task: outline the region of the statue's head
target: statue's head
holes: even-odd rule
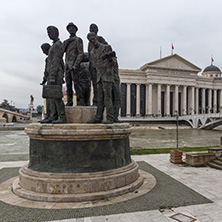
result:
[[[98,42],[97,35],[95,33],[91,32],[89,34],[88,32],[87,38],[91,44],[95,47],[98,47],[99,45],[99,40]]]
[[[41,48],[44,54],[48,55],[49,50],[51,46],[50,45],[49,43],[43,43],[41,46]]]
[[[49,37],[51,40],[55,40],[58,39],[59,33],[59,31],[57,27],[53,26],[48,26],[47,28],[47,32]]]
[[[70,22],[66,27],[66,28],[70,34],[74,34],[78,31],[78,27],[72,22]]]
[[[97,34],[98,32],[98,26],[96,24],[92,23],[89,28],[89,31],[94,33]]]

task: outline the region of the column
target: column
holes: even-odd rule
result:
[[[206,106],[205,99],[205,88],[202,88],[202,114],[204,114],[206,110],[205,111]]]
[[[136,116],[138,116],[139,118],[140,114],[140,84],[136,84]]]
[[[147,116],[151,116],[153,114],[152,111],[152,84],[147,84],[146,87],[146,114]]]
[[[212,105],[212,91],[210,88],[208,91],[208,106],[207,108],[208,110],[207,109],[208,113],[211,113]]]
[[[194,115],[194,87],[191,87],[191,102],[190,107],[191,111],[191,115]]]
[[[166,105],[165,104],[166,109],[166,116],[170,116],[170,85],[166,85],[166,101],[165,99]]]
[[[161,116],[161,86],[159,83],[157,86],[157,115],[160,116]]]
[[[149,92],[149,84],[147,84],[145,85],[146,99],[146,104],[145,111],[145,115],[148,116],[148,104],[149,100],[148,102]]]
[[[214,91],[214,95],[213,108],[213,113],[216,113],[217,111],[217,90],[216,89],[212,90]]]
[[[220,89],[219,94],[220,99],[219,97],[219,103],[220,113],[222,113],[222,89]]]
[[[148,113],[149,115],[153,115],[152,106],[152,84],[149,84],[149,94],[148,107]]]
[[[199,114],[199,88],[196,88],[196,104],[195,111],[196,109],[196,114]]]
[[[126,105],[127,106],[126,109],[126,116],[129,117],[131,116],[131,111],[130,113],[131,107],[131,89],[130,91],[131,86],[130,88],[131,84],[130,83],[126,83],[127,88],[127,92],[126,96],[127,100]]]
[[[178,97],[179,93],[178,95],[178,85],[175,85],[175,89],[174,100],[174,112],[175,116],[177,113],[179,116],[179,110]]]
[[[187,88],[185,85],[183,88],[183,109],[182,107],[183,111],[182,109],[182,115],[187,115],[186,105],[187,99],[187,94],[186,96],[187,92]]]

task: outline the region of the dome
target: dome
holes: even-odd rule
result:
[[[221,71],[217,66],[211,65],[209,66],[208,66],[205,68],[203,72],[221,72]]]

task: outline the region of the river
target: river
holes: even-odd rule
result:
[[[140,148],[176,148],[176,129],[152,130],[140,129],[136,129],[138,130],[133,130],[133,131],[130,137],[130,143],[131,147]],[[179,137],[178,146],[181,147],[186,147],[209,146],[216,146],[220,145],[220,138],[222,135],[222,131],[220,130],[206,130],[184,129],[179,129],[179,134],[178,139]]]
[[[136,130],[134,129],[130,137],[130,146],[136,148],[176,148],[176,130],[174,129],[140,129],[137,128]],[[222,130],[207,130],[209,131],[204,130],[184,129],[179,129],[179,147],[207,146],[216,146],[220,145],[220,138],[222,135]],[[13,154],[28,154],[29,148],[29,140],[27,135],[21,129],[17,131],[0,131],[0,152],[2,155]]]

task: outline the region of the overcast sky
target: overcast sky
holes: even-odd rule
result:
[[[14,105],[20,108],[27,108],[30,101],[30,94],[35,97],[34,103],[35,107],[44,103],[41,97],[41,87],[39,84],[42,80],[45,56],[41,52],[40,45],[45,42],[51,43],[47,36],[46,29],[47,25],[53,25],[57,26],[60,32],[60,40],[65,40],[69,35],[66,29],[66,25],[70,22],[74,22],[79,28],[77,35],[83,39],[85,52],[88,44],[86,37],[90,23],[96,23],[99,27],[99,34],[105,38],[117,53],[119,65],[120,69],[137,69],[146,63],[160,58],[160,47],[162,47],[162,56],[165,57],[171,54],[171,45],[173,42],[175,48],[174,53],[176,53],[202,69],[209,65],[211,61],[211,55],[213,55],[215,65],[222,69],[222,19],[222,1],[218,0],[134,0],[38,0],[1,0],[0,13],[0,62],[0,74],[1,78],[0,85],[0,104],[5,98]]]

